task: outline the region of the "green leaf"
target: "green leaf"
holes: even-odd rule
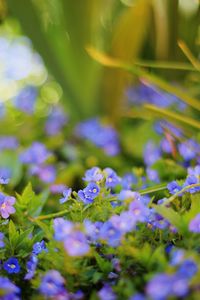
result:
[[[13,151],[2,151],[0,157],[0,167],[4,167],[9,169],[11,172],[11,179],[9,183],[9,185],[13,186],[17,185],[20,180],[21,180],[22,174],[22,165],[19,159],[18,154]]]
[[[183,223],[183,219],[181,215],[174,210],[173,209],[169,207],[165,207],[164,205],[153,205],[153,207],[156,211],[157,212],[166,219],[182,234],[184,234],[188,232],[186,224]]]
[[[33,202],[35,198],[35,194],[33,190],[32,189],[32,184],[29,182],[23,191],[22,195],[17,194],[17,198],[18,200],[17,205],[18,205],[23,209],[27,209],[31,202]]]
[[[94,252],[94,255],[97,263],[99,267],[102,272],[107,273],[111,272],[112,268],[112,264],[108,261],[104,259],[96,252]]]
[[[28,208],[28,212],[29,216],[34,217],[35,217],[39,216],[47,200],[49,195],[49,191],[47,190],[44,191],[38,195],[36,195],[32,198],[31,199],[30,204]]]
[[[9,236],[9,240],[11,248],[14,250],[15,247],[18,241],[19,235],[18,231],[16,229],[15,225],[12,220],[10,220],[9,225],[9,230],[8,228]]]

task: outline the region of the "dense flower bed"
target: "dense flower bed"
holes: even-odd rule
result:
[[[105,120],[94,118],[74,124],[59,105],[48,98],[47,92],[51,82],[41,87],[31,83],[23,85],[6,103],[1,105],[0,124],[1,128],[0,145],[0,299],[4,300],[31,299],[76,300],[80,299],[105,300],[126,299],[130,300],[199,299],[200,260],[199,256],[200,210],[200,146],[195,136],[182,128],[165,120],[147,123],[148,128],[143,128],[143,133],[151,129],[153,133],[140,142],[141,136],[140,127],[125,121],[117,131]],[[137,87],[127,92],[131,105],[147,102],[163,107],[173,106],[175,110],[187,110],[187,106],[174,96],[164,93],[142,81]],[[23,79],[23,72],[19,78],[6,71],[14,81]],[[132,148],[139,148],[141,143],[143,153],[132,152]],[[6,50],[10,45],[4,41]],[[9,127],[11,120],[15,126]],[[49,100],[44,105],[44,98]]]

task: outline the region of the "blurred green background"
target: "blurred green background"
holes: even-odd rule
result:
[[[147,75],[146,79],[153,74],[175,84],[182,83],[186,86],[192,87],[190,90],[191,102],[194,108],[195,104],[194,98],[199,96],[200,92],[199,81],[199,72],[200,67],[198,63],[200,39],[200,6],[198,0],[92,0],[0,0],[0,12],[2,24],[24,34],[30,38],[35,48],[40,54],[44,61],[47,68],[62,88],[62,101],[74,120],[81,120],[98,114],[105,116],[113,123],[117,123],[124,111],[124,92],[126,88],[137,81],[140,76]],[[145,74],[134,72],[135,77],[123,70],[107,68],[93,59],[85,50],[89,46],[108,54],[113,58],[117,58],[133,66],[137,66],[138,70],[144,70]],[[157,85],[167,90],[168,87],[157,81]],[[190,103],[190,97],[182,100]],[[200,104],[196,103],[199,110]]]

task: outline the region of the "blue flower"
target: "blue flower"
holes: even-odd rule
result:
[[[17,148],[19,144],[17,139],[15,138],[17,137],[11,136],[1,136],[0,139],[0,150],[15,149]]]
[[[89,248],[88,242],[85,235],[82,232],[78,231],[74,231],[71,233],[65,238],[64,243],[65,250],[67,251],[68,255],[73,256],[82,256],[86,254],[90,251],[90,246]]]
[[[83,190],[79,190],[78,192],[78,196],[81,201],[85,204],[89,204],[93,203],[94,200],[95,199],[86,194]]]
[[[160,273],[162,274],[158,274],[152,278],[149,282],[146,287],[146,292],[148,296],[152,299],[157,300],[161,300],[168,299],[168,298],[171,294],[172,290],[172,286],[173,280],[172,276],[170,276],[166,274]]]
[[[192,219],[189,224],[189,230],[192,232],[196,233],[200,233],[200,214],[198,214],[195,216],[196,217]]]
[[[159,183],[160,181],[159,176],[157,171],[149,168],[147,168],[146,172],[149,180],[154,181],[152,182]]]
[[[22,152],[20,156],[20,160],[25,164],[41,164],[46,161],[49,156],[50,156],[50,152],[46,149],[45,145],[39,142],[34,142],[30,147],[23,152]]]
[[[200,149],[200,145],[195,141],[191,139],[188,140],[178,145],[178,149],[180,154],[183,158],[185,161],[189,161],[195,158],[197,153],[198,153]]]
[[[147,217],[148,217],[150,212],[148,208],[140,201],[139,200],[135,200],[131,202],[129,206],[129,210],[131,213],[136,223],[137,222],[142,222],[147,221]]]
[[[117,298],[111,287],[108,285],[104,285],[102,289],[98,292],[98,297],[99,295],[100,300],[116,300]]]
[[[136,222],[134,218],[133,217],[132,213],[130,211],[127,211],[123,212],[119,215],[113,215],[110,219],[110,221],[116,229],[117,229],[123,234],[132,231],[135,227]]]
[[[171,181],[173,182],[170,182],[167,186],[168,189],[170,194],[175,194],[181,190],[183,188],[175,181]]]
[[[33,246],[33,252],[32,250],[33,254],[39,255],[37,254],[39,254],[43,251],[47,251],[46,245],[44,241],[43,240],[40,242],[36,242]]]
[[[190,279],[197,273],[198,269],[197,265],[193,260],[189,259],[188,259],[184,261],[183,262],[179,268],[176,274],[180,276],[189,280]]]
[[[104,223],[100,230],[100,234],[99,235],[100,239],[105,240],[110,246],[115,247],[119,245],[120,243],[121,236],[121,232],[109,221],[108,221]]]
[[[20,110],[28,114],[32,114],[34,112],[34,108],[37,95],[37,91],[35,87],[33,86],[27,86],[21,90],[19,94],[15,97],[14,102],[15,106]]]
[[[73,223],[67,220],[65,220],[62,218],[58,218],[54,219],[54,230],[55,234],[54,236],[55,240],[61,241],[63,240],[72,232],[73,228]]]
[[[0,291],[4,293],[4,297],[2,297],[2,300],[19,300],[19,298],[17,297],[20,293],[20,289],[15,285],[7,278],[5,277],[1,277],[0,275]]]
[[[40,292],[47,297],[51,297],[56,296],[63,292],[64,288],[65,281],[58,271],[54,270],[49,270],[43,277],[40,286]]]
[[[0,234],[0,248],[3,248],[5,245],[4,240],[3,242],[4,236],[4,235],[1,231]]]
[[[150,166],[154,164],[155,162],[161,158],[161,152],[157,145],[156,145],[151,141],[149,141],[145,146],[143,155],[145,164],[148,166]]]
[[[200,183],[198,178],[196,177],[198,176],[193,175],[189,175],[186,179],[186,180],[183,186],[186,187],[190,185],[191,185],[195,184]],[[200,191],[200,186],[198,187],[192,187],[188,189],[188,192],[192,193],[190,194],[195,193]]]
[[[63,126],[67,124],[68,120],[68,118],[63,111],[64,110],[60,107],[56,106],[54,107],[53,107],[51,112],[49,115],[45,125],[45,130],[48,135],[54,135],[58,134],[63,127]]]
[[[102,180],[103,178],[103,174],[101,172],[100,168],[96,167],[94,167],[90,169],[85,172],[85,177],[83,179],[84,181],[89,182],[98,182]]]
[[[117,176],[116,172],[110,168],[105,168],[104,171],[106,179],[106,182],[105,183],[107,188],[113,188],[118,184],[119,184],[121,179]]]
[[[37,255],[33,254],[32,254],[27,262],[26,266],[27,270],[27,272],[24,278],[26,280],[31,280],[33,277],[35,273],[37,267],[38,261],[38,259]]]
[[[4,270],[6,270],[9,274],[18,273],[20,272],[20,266],[17,259],[13,257],[9,258],[3,265]]]
[[[0,168],[0,184],[1,184],[5,185],[9,183],[10,179],[10,175],[11,175],[10,169],[6,168]]]
[[[60,204],[62,204],[66,202],[70,197],[72,192],[72,189],[70,188],[65,188],[63,191],[63,197],[59,200]]]
[[[100,191],[100,189],[98,185],[96,183],[92,182],[88,184],[88,185],[83,191],[85,195],[93,199],[97,197]]]

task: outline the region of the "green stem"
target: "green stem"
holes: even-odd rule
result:
[[[64,210],[59,212],[46,215],[42,215],[36,218],[31,219],[34,221],[35,220],[42,220],[51,219],[57,217],[62,216],[70,212],[69,211],[68,209]]]
[[[187,191],[188,189],[196,187],[200,187],[200,183],[195,183],[197,184],[193,184],[186,186],[182,189],[173,195],[165,201],[164,201],[163,205],[166,206],[166,204],[170,203],[183,193]]]

